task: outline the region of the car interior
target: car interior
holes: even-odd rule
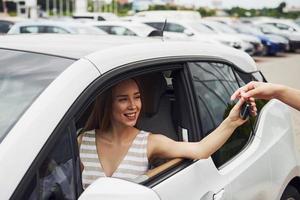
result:
[[[162,134],[174,140],[179,141],[183,140],[182,134],[181,134],[183,127],[188,128],[188,124],[184,122],[189,118],[181,115],[183,113],[189,113],[180,111],[187,108],[183,108],[179,105],[186,105],[179,102],[184,100],[180,94],[180,90],[182,86],[179,82],[181,71],[166,71],[162,72],[156,72],[133,77],[137,82],[140,89],[142,101],[142,108],[140,116],[136,126],[138,129],[148,131],[154,134]],[[156,159],[152,161],[147,174],[146,175],[147,178],[141,179],[141,183],[151,178],[152,178],[170,168],[177,166],[184,159],[179,158],[170,160],[162,159]],[[83,128],[93,108],[93,104],[92,102],[82,114],[76,125],[78,132],[78,136],[84,132]]]

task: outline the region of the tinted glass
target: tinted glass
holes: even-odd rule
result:
[[[3,33],[7,33],[12,25],[14,24],[10,22],[2,21],[0,19],[0,34]]]
[[[39,33],[43,31],[39,30],[44,28],[37,26],[22,26],[24,27],[20,27],[20,33]]]
[[[185,29],[184,27],[178,24],[172,23],[167,23],[165,30],[170,32],[174,32],[183,33]]]
[[[77,181],[78,181],[76,177],[79,171],[78,158],[75,157],[72,149],[73,145],[73,141],[71,136],[66,129],[55,145],[50,151],[46,158],[41,164],[39,168],[29,184],[28,185],[22,198],[23,199],[37,200],[40,199],[67,200],[71,200],[76,199]]]
[[[162,29],[164,25],[164,23],[154,22],[146,22],[148,23],[144,23],[158,30],[162,30]]]
[[[20,117],[23,113],[32,103],[39,94],[63,71],[75,61],[73,60],[67,59],[45,55],[30,53],[6,50],[0,49],[0,97],[1,95],[0,108],[1,112],[0,119],[0,142],[3,140],[7,133]]]
[[[230,98],[234,91],[239,88],[239,85],[233,70],[230,66],[220,63],[212,63],[200,62],[198,63],[191,63],[189,64],[193,82],[197,100],[201,121],[202,132],[204,136],[208,135],[211,132],[227,117],[232,107],[234,106],[234,102],[230,102]],[[217,167],[219,167],[240,152],[247,143],[251,135],[252,129],[250,123],[247,123],[236,129],[235,133],[231,137],[212,157]],[[241,78],[240,81],[244,81]]]

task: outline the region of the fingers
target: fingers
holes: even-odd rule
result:
[[[259,83],[255,81],[252,81],[250,82],[244,86],[238,89],[232,94],[231,99],[232,100],[234,100],[242,97],[246,99],[250,98],[251,97],[255,97],[255,96],[257,93],[258,92],[255,86]]]
[[[233,109],[240,110],[242,106],[245,101],[245,99],[244,98],[240,98],[238,102],[237,102],[233,108]]]

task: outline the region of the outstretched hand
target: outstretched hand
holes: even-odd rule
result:
[[[247,99],[251,98],[264,99],[268,100],[274,98],[276,98],[277,92],[279,86],[275,84],[270,83],[266,83],[262,82],[251,81],[251,82],[235,91],[233,95],[231,96],[231,100],[233,100],[241,98],[241,97]]]

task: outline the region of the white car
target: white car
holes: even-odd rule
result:
[[[119,17],[113,13],[109,12],[77,12],[72,15],[72,18],[77,20],[84,21],[94,20],[95,21],[103,21],[110,20],[108,21],[115,20],[119,20]]]
[[[228,25],[217,21],[209,20],[200,20],[201,23],[207,26],[216,32],[220,34],[224,34],[236,37],[244,41],[244,43],[248,43],[252,44],[254,48],[249,48],[248,51],[246,51],[249,55],[253,55],[255,54],[257,55],[261,53],[263,49],[263,45],[260,40],[260,39],[252,35],[239,33]]]
[[[176,20],[174,19],[181,20],[197,20],[201,19],[201,14],[197,11],[179,10],[154,10],[152,11],[143,11],[139,12],[134,15],[133,14],[133,18],[148,18],[160,20],[171,19]]]
[[[107,33],[94,27],[81,23],[77,22],[67,21],[61,21],[41,20],[27,20],[29,21],[20,22],[13,25],[10,29],[7,34],[20,34],[29,33],[33,34],[46,33],[50,33],[69,34],[95,34],[106,35]]]
[[[192,20],[176,20],[168,19],[164,30],[168,32],[172,32],[184,34],[188,37],[193,40],[215,42],[238,49],[242,50],[247,52],[250,48],[251,49],[253,50],[253,46],[251,44],[243,42],[242,40],[236,37],[228,35],[229,34],[218,34],[214,31],[206,26],[202,24],[198,21]],[[165,21],[163,20],[159,20],[147,18],[143,19],[139,19],[137,20],[142,22],[159,30],[161,30],[163,26],[164,28]]]
[[[91,22],[87,23],[92,26],[96,27],[105,32],[109,34],[115,35],[119,35],[126,36],[124,35],[131,36],[135,36],[146,37],[152,32],[156,30],[150,26],[146,25],[142,23],[134,22],[120,21],[114,20],[116,21],[109,21]]]
[[[278,199],[282,200],[299,199],[300,177],[299,157],[294,144],[289,107],[277,100],[265,101],[257,101],[259,115],[235,131],[232,137],[210,158],[201,160],[175,159],[152,166],[148,173],[140,177],[139,184],[113,178],[100,178],[83,191],[82,184],[77,141],[78,133],[84,125],[91,111],[91,107],[97,96],[119,81],[130,78],[141,79],[141,89],[144,100],[144,110],[137,126],[141,129],[161,133],[175,140],[192,142],[201,140],[219,125],[234,103],[229,100],[232,93],[239,87],[252,80],[264,80],[252,58],[244,52],[220,45],[216,46],[194,42],[176,42],[134,37],[93,36],[81,35],[51,35],[9,35],[0,37],[0,93],[1,97],[0,106],[1,111],[0,126],[0,199],[79,199],[83,200],[102,199],[114,200],[119,199],[139,200],[144,199],[180,200],[184,199],[195,200],[217,199],[236,200]]]

